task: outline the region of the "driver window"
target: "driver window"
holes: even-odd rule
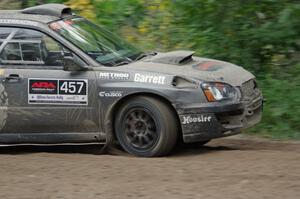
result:
[[[60,44],[48,36],[40,32],[31,29],[13,28],[6,28],[0,27],[0,63],[7,65],[19,65],[56,66],[63,66],[63,56],[66,51]]]

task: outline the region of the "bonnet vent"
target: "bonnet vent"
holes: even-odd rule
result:
[[[21,13],[26,14],[32,14],[43,15],[52,16],[56,17],[61,18],[72,15],[72,11],[71,8],[65,5],[61,4],[45,4],[43,5],[36,6],[28,8],[27,8],[21,11]]]
[[[187,64],[193,60],[192,57],[193,56],[195,52],[193,51],[171,51],[173,52],[161,53],[149,59],[151,60],[144,60],[146,61],[150,61],[150,62],[166,64],[181,65]]]

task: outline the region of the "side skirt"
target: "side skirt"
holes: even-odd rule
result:
[[[105,143],[106,139],[105,133],[93,132],[78,133],[78,132],[70,132],[66,133],[19,133],[1,134],[0,132],[0,146],[13,145],[31,144],[38,145],[46,145],[67,144],[86,144],[101,143]]]

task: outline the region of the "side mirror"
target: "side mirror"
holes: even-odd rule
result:
[[[73,54],[69,54],[68,52],[68,54],[64,56],[64,70],[67,71],[79,71],[86,70],[87,68],[86,64],[77,56]]]

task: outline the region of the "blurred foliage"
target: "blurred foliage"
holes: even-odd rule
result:
[[[68,4],[80,14],[106,27],[112,31],[116,32],[146,51],[152,50],[163,51],[178,49],[191,49],[196,51],[198,55],[228,61],[244,67],[254,73],[257,77],[267,102],[264,111],[263,122],[249,131],[277,138],[295,138],[300,139],[300,94],[299,90],[300,84],[300,0],[225,0],[221,1],[213,0],[94,0],[24,0],[20,1],[14,0],[0,0],[13,3],[20,2],[23,7],[49,2],[59,2]]]

